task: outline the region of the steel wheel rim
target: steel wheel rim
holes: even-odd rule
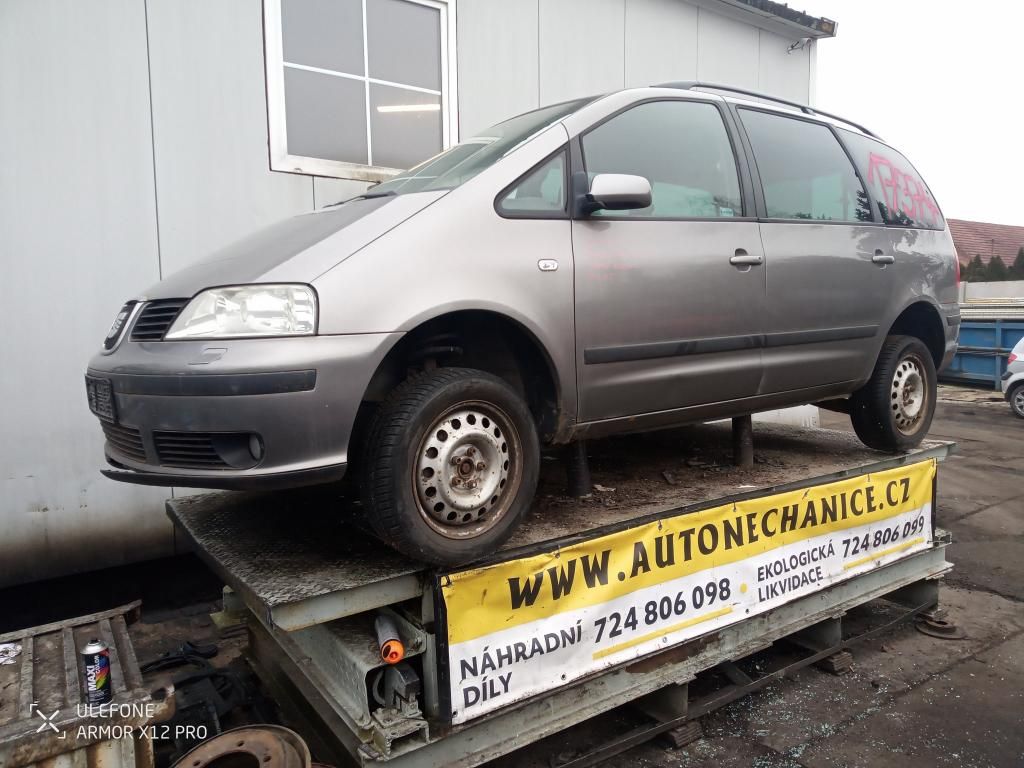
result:
[[[922,361],[915,355],[909,355],[900,360],[894,373],[890,389],[890,405],[895,426],[902,433],[908,435],[916,431],[927,411],[928,393]]]
[[[452,539],[474,538],[494,528],[507,513],[518,492],[522,475],[522,445],[518,432],[507,414],[495,405],[479,401],[467,401],[449,408],[434,421],[421,440],[416,452],[412,478],[414,494],[421,517],[437,533]]]
[[[1014,394],[1012,405],[1017,414],[1024,417],[1024,387],[1022,387]]]

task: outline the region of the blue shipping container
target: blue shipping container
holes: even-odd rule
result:
[[[960,332],[958,352],[950,365],[940,376],[942,380],[984,384],[999,390],[1001,377],[1006,368],[1008,355],[1017,342],[1024,336],[1024,321],[989,320],[962,321]]]

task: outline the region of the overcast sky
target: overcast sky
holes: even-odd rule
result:
[[[1024,226],[1024,52],[1024,3],[1019,0],[976,0],[969,2],[930,0],[789,0],[789,6],[838,21],[838,36],[818,43],[816,106],[860,122],[906,155],[926,180],[946,217]]]

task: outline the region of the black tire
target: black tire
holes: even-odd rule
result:
[[[1012,412],[1019,418],[1024,419],[1024,383],[1020,383],[1013,387],[1008,394],[1008,400]]]
[[[884,343],[869,382],[851,396],[850,409],[851,420],[856,434],[865,445],[874,449],[891,452],[905,451],[918,445],[928,433],[935,409],[937,380],[934,362],[928,349],[918,338],[906,336],[889,336]]]
[[[492,553],[511,535],[532,501],[538,481],[540,448],[532,415],[520,396],[504,381],[488,373],[468,368],[442,368],[420,374],[399,385],[379,408],[369,432],[362,464],[361,490],[365,517],[373,532],[386,543],[410,557],[434,565],[459,565]]]

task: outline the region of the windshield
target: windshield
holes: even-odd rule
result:
[[[522,114],[500,123],[399,175],[368,190],[362,197],[374,197],[424,191],[454,189],[503,158],[545,128],[574,112],[592,100],[588,98],[565,102]]]

